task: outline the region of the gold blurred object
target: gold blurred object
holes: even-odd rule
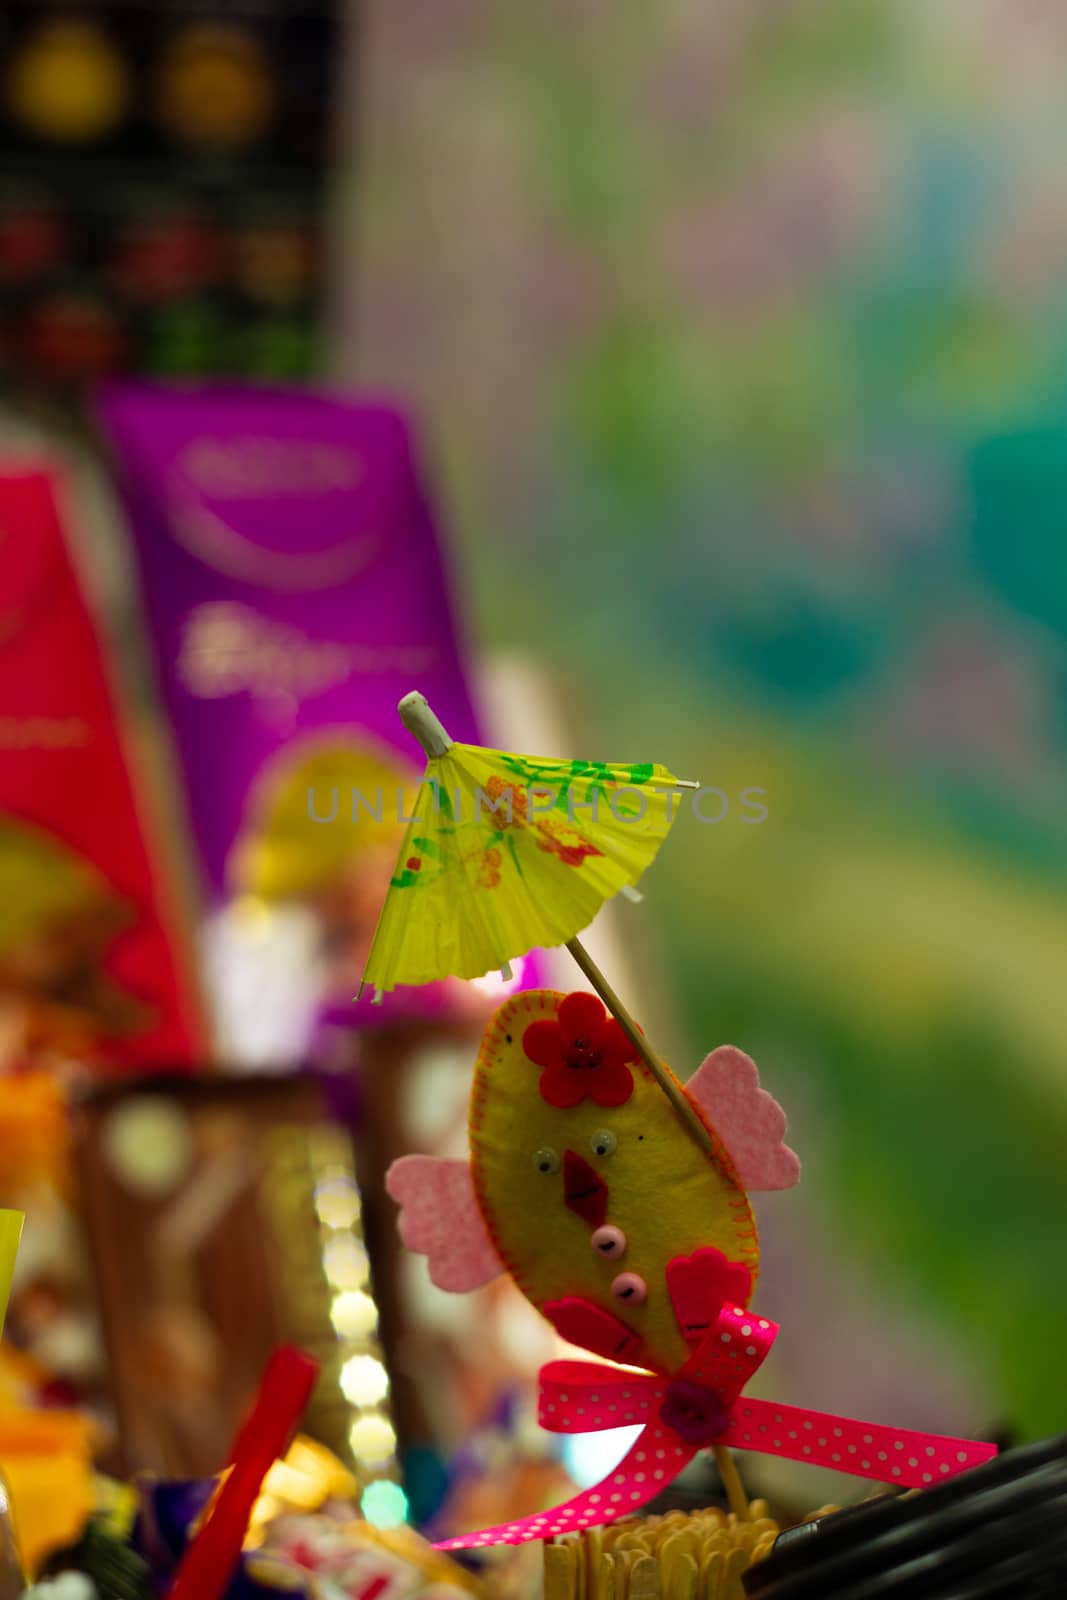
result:
[[[251,1517],[245,1548],[262,1552],[268,1561],[280,1553],[270,1549],[270,1523],[293,1514],[310,1515],[333,1506],[337,1532],[346,1534],[355,1544],[375,1547],[420,1574],[427,1584],[441,1583],[479,1593],[479,1581],[442,1552],[437,1551],[409,1525],[381,1529],[354,1515],[347,1516],[343,1508],[356,1502],[360,1486],[356,1478],[331,1451],[313,1439],[298,1434],[286,1455],[271,1467]]]
[[[768,1513],[767,1501],[753,1500],[746,1519],[716,1508],[624,1520],[564,1536],[544,1546],[544,1600],[660,1600],[745,1600],[742,1574],[769,1554],[781,1529]],[[805,1521],[827,1514],[833,1506],[813,1512]]]
[[[22,1193],[28,1185],[42,1180],[65,1194],[72,1188],[70,1131],[64,1094],[52,1075],[44,1072],[24,1072],[4,1077],[0,1094],[0,1189],[6,1195]]]
[[[358,1487],[355,1477],[325,1445],[299,1434],[294,1440],[284,1460],[276,1462],[268,1474],[265,1485],[267,1491],[298,1509],[316,1509],[329,1499],[348,1500],[355,1496]]]
[[[428,1584],[440,1583],[467,1589],[473,1593],[480,1593],[482,1586],[475,1575],[468,1572],[446,1553],[438,1551],[410,1525],[401,1525],[390,1528],[379,1528],[360,1521],[358,1528],[360,1539],[387,1551],[421,1573]]]
[[[261,1545],[266,1525],[276,1517],[291,1511],[316,1512],[330,1500],[346,1502],[354,1500],[359,1492],[356,1478],[327,1447],[304,1435],[298,1435],[293,1441],[284,1459],[277,1460],[267,1473],[262,1492],[253,1509],[246,1546],[255,1548]]]
[[[24,1409],[28,1396],[40,1390],[48,1380],[48,1370],[40,1360],[4,1340],[0,1344],[0,1416]]]
[[[26,1215],[18,1209],[0,1209],[0,1332],[6,1318],[20,1241]]]
[[[103,1520],[116,1537],[130,1539],[141,1507],[141,1497],[136,1482],[119,1480],[97,1472],[93,1478],[93,1490],[94,1510],[97,1517]]]
[[[414,799],[419,780],[407,763],[361,739],[346,735],[290,747],[260,776],[250,798],[245,822],[228,867],[233,891],[264,900],[326,896],[355,861],[379,854],[387,857],[387,876],[391,876],[397,850],[403,835],[408,802]],[[333,794],[337,794],[337,817],[329,824],[315,822],[310,812],[312,804],[330,811]]]
[[[8,85],[9,106],[17,121],[40,137],[68,145],[98,139],[118,125],[129,103],[129,80],[124,60],[106,36],[91,23],[74,20],[56,20],[39,27],[24,45],[10,69]]]
[[[257,39],[240,28],[204,23],[189,28],[173,43],[162,65],[159,82],[159,116],[173,138],[187,144],[232,146],[250,143],[266,133],[275,112],[277,94],[273,70]]]
[[[80,1056],[101,1033],[122,1034],[146,1025],[151,1010],[115,982],[106,971],[106,955],[113,940],[136,922],[136,909],[118,896],[95,867],[60,841],[23,820],[0,817],[0,877],[5,891],[0,906],[0,1065]]]
[[[259,776],[249,798],[243,823],[228,864],[229,882],[249,926],[278,902],[294,902],[310,909],[321,926],[329,991],[356,988],[420,779],[408,764],[369,741],[345,733],[291,744]],[[314,821],[313,811],[326,818],[335,810],[333,822]]]
[[[48,1411],[22,1411],[0,1415],[0,1463],[8,1490],[17,1545],[26,1569],[32,1573],[46,1554],[75,1540],[96,1505],[92,1464],[92,1426],[88,1419],[74,1412]]]

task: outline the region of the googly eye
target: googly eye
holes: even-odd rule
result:
[[[614,1153],[617,1147],[617,1138],[609,1129],[597,1129],[591,1136],[589,1141],[590,1147],[594,1154],[602,1156],[609,1156]]]
[[[543,1147],[534,1152],[533,1163],[536,1169],[542,1173],[549,1174],[559,1171],[560,1167],[560,1158],[554,1149],[547,1147]]]

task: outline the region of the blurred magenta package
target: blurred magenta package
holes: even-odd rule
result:
[[[175,387],[126,382],[107,387],[99,401],[132,527],[163,698],[173,727],[190,819],[210,899],[208,965],[233,1003],[235,1028],[263,1027],[263,1050],[244,1042],[253,1057],[299,1049],[307,1017],[330,998],[349,1009],[422,769],[394,710],[401,695],[417,686],[429,695],[458,739],[479,737],[444,573],[438,529],[424,488],[408,421],[391,406],[313,393],[238,386]],[[413,990],[372,1014],[376,1022],[400,1008],[441,1009],[442,997],[420,998]]]

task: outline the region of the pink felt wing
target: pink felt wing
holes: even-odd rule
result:
[[[401,1208],[398,1223],[401,1238],[409,1250],[427,1256],[431,1281],[442,1290],[459,1293],[479,1288],[505,1271],[491,1244],[475,1196],[469,1162],[414,1154],[394,1160],[386,1176],[386,1189]]]
[[[787,1127],[786,1115],[774,1097],[760,1087],[758,1069],[750,1057],[734,1046],[723,1046],[710,1053],[685,1086],[686,1092],[702,1109],[724,1142],[746,1190],[771,1190],[789,1188],[799,1180],[800,1164],[797,1155],[782,1141]]]

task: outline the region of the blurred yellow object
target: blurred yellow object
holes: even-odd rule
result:
[[[438,1551],[410,1525],[404,1524],[388,1528],[379,1528],[364,1522],[359,1523],[359,1538],[386,1550],[420,1572],[428,1584],[439,1583],[466,1588],[475,1593],[480,1592],[481,1586],[476,1575],[468,1572],[444,1552]]]
[[[108,975],[105,956],[112,940],[136,921],[136,913],[91,862],[43,830],[23,820],[0,816],[0,879],[5,889],[0,905],[0,1065],[9,1070],[42,1059],[78,1060],[99,1032],[120,1034],[146,1017],[145,1007]]]
[[[0,1416],[11,1412],[23,1410],[31,1399],[41,1390],[51,1376],[44,1364],[28,1353],[15,1347],[6,1340],[0,1343]]]
[[[74,1412],[47,1411],[0,1415],[0,1468],[8,1487],[17,1542],[25,1566],[30,1573],[50,1551],[76,1539],[95,1505],[92,1465],[92,1429],[88,1419]]]
[[[293,1441],[284,1459],[277,1460],[267,1473],[262,1492],[253,1509],[246,1544],[256,1548],[261,1544],[265,1527],[275,1517],[289,1511],[315,1512],[329,1500],[346,1501],[354,1500],[358,1492],[358,1481],[325,1446],[306,1436],[298,1435]]]
[[[5,1320],[19,1244],[25,1219],[23,1212],[15,1210],[0,1210],[0,1332]]]
[[[358,1481],[327,1447],[304,1435],[296,1435],[286,1455],[275,1462],[265,1478],[262,1491],[253,1508],[244,1548],[257,1549],[262,1546],[268,1525],[277,1517],[290,1513],[314,1513],[330,1501],[353,1501],[358,1493]],[[229,1474],[228,1467],[219,1477],[214,1494],[201,1514],[202,1521]]]
[[[107,36],[91,23],[64,19],[41,25],[29,38],[10,70],[8,100],[17,120],[40,137],[65,144],[94,140],[111,131],[123,116],[129,101],[129,80],[123,59]]]
[[[129,1538],[140,1510],[141,1499],[136,1482],[125,1482],[98,1473],[93,1475],[93,1501],[95,1514],[104,1520],[117,1537]]]
[[[5,1076],[0,1084],[0,1191],[6,1194],[42,1179],[64,1192],[70,1187],[70,1138],[65,1097],[53,1077],[43,1071]]]
[[[277,88],[271,64],[258,42],[244,30],[208,23],[187,28],[174,39],[162,63],[157,88],[157,103],[160,117],[171,136],[182,143],[233,147],[251,142],[267,131],[276,109]]]
[[[284,1460],[276,1462],[268,1474],[265,1484],[268,1490],[295,1505],[320,1505],[327,1499],[347,1500],[353,1497],[359,1489],[355,1477],[330,1450],[321,1443],[299,1434],[293,1441]],[[312,1493],[317,1497],[314,1501],[309,1497]]]
[[[343,737],[317,738],[307,746],[290,746],[259,776],[248,809],[248,815],[228,866],[234,892],[247,897],[249,909],[258,902],[306,897],[331,888],[352,870],[353,862],[387,848],[391,862],[403,834],[404,800],[413,794],[417,780],[410,767],[395,757],[347,734]],[[310,813],[309,796],[321,806],[332,792],[342,797],[343,807],[333,825],[318,824]]]
[[[256,1555],[249,1573],[284,1590],[285,1577],[313,1565],[315,1549],[328,1550],[338,1593],[362,1593],[374,1578],[388,1579],[388,1592],[421,1593],[430,1585],[441,1584],[480,1593],[481,1583],[442,1552],[438,1552],[410,1526],[376,1528],[355,1510],[361,1490],[366,1487],[325,1446],[306,1436],[297,1435],[284,1458],[273,1463],[254,1508],[243,1547]],[[343,1551],[352,1563],[351,1586],[335,1565]],[[381,1553],[369,1568],[366,1564],[372,1551]],[[207,1518],[212,1502],[207,1503],[200,1520]],[[360,1584],[353,1586],[358,1566]],[[221,1476],[215,1496],[228,1473]]]

